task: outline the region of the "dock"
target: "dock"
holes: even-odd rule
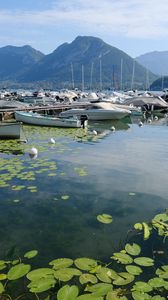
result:
[[[17,107],[0,107],[0,120],[8,119],[9,115],[10,117],[14,116],[15,111],[30,111],[37,112],[45,114],[53,115],[57,115],[61,112],[68,109],[77,108],[85,108],[89,106],[91,104],[87,102],[78,103],[80,102],[76,103],[59,104],[60,103],[53,105],[40,105],[26,106],[28,107],[23,106]]]

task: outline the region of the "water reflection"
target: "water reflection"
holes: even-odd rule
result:
[[[82,129],[67,130],[54,128],[26,127],[28,143],[20,145],[13,143],[3,144],[0,140],[0,150],[7,148],[13,151],[20,150],[23,154],[15,158],[11,151],[7,158],[2,152],[0,182],[6,172],[6,179],[9,184],[6,188],[1,187],[0,202],[0,209],[1,213],[0,224],[1,244],[0,257],[8,256],[10,251],[16,254],[33,249],[39,249],[39,258],[46,262],[57,257],[66,257],[91,256],[102,260],[108,257],[124,243],[127,232],[136,221],[148,221],[156,214],[168,207],[167,194],[167,153],[168,145],[166,124],[159,122],[157,127],[147,123],[140,129],[137,123],[111,121],[107,122],[91,122],[86,132]],[[102,224],[97,221],[96,216],[103,213],[112,214],[114,222],[109,225]],[[38,156],[35,161],[30,159],[27,151],[35,146],[38,150]],[[55,144],[51,145],[48,141],[50,137],[54,138]],[[90,135],[93,130],[98,131],[96,136]],[[116,128],[115,132],[111,131],[112,125]],[[82,138],[77,135],[82,134],[87,134]]]

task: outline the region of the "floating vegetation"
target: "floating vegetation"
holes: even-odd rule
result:
[[[105,224],[109,224],[112,223],[113,219],[112,221],[112,216],[108,214],[100,214],[102,215],[98,215],[97,218],[98,221]]]
[[[24,282],[24,289],[21,295],[17,294],[17,299],[22,298],[27,300],[27,294],[29,299],[62,300],[120,300],[146,300],[166,300],[168,292],[168,265],[164,265],[160,260],[158,261],[152,257],[143,256],[143,247],[138,244],[134,243],[126,243],[125,248],[119,252],[115,252],[111,257],[112,260],[108,263],[103,263],[91,258],[83,257],[73,260],[69,258],[57,258],[49,262],[48,267],[33,268],[30,263],[30,259],[34,258],[38,254],[38,250],[32,250],[25,253],[23,257],[16,260],[0,260],[0,267],[1,272],[0,276],[0,291],[2,299],[12,299],[12,282],[14,281],[20,284],[22,279]],[[159,231],[159,224],[161,227],[164,222],[164,234],[162,231],[162,241],[164,241],[165,235],[167,235],[168,217],[167,213],[156,215],[149,224],[145,223],[151,228],[150,234],[160,236]],[[149,243],[144,236],[142,230],[142,237],[145,243]],[[146,267],[148,271],[146,274]],[[28,264],[26,260],[29,260]]]

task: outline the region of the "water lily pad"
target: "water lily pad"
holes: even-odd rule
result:
[[[134,276],[132,274],[125,272],[122,272],[118,273],[118,278],[115,280],[113,282],[114,285],[121,286],[126,285],[132,282],[133,280],[134,282]]]
[[[29,290],[33,293],[40,293],[48,290],[52,288],[53,287],[54,287],[56,280],[53,278],[48,278],[44,277],[46,278],[42,278],[32,281],[28,286]]]
[[[32,270],[32,271],[28,273],[26,277],[30,280],[33,281],[38,280],[36,279],[51,277],[52,275],[52,278],[54,274],[54,270],[49,268],[40,268],[38,269]]]
[[[0,281],[0,294],[4,292],[5,290],[3,285]]]
[[[154,289],[147,283],[142,281],[137,281],[132,288],[132,291],[137,291],[145,293],[145,292],[148,293],[146,292],[150,292]]]
[[[89,258],[79,258],[74,261],[74,262],[77,267],[82,270],[88,271],[96,267],[97,265],[97,261]]]
[[[7,278],[10,280],[15,280],[20,278],[24,276],[29,272],[31,267],[30,265],[21,263],[21,264],[16,265],[12,267],[9,271],[7,275]]]
[[[36,250],[32,250],[24,254],[24,257],[30,259],[34,257],[38,254],[38,251]]]
[[[61,289],[60,288],[57,294],[57,300],[76,300],[79,292],[78,287],[74,285],[70,286],[68,285],[63,286]]]
[[[112,221],[112,216],[108,214],[101,214],[103,215],[98,215],[97,218],[98,221],[105,224],[110,224],[113,220]]]
[[[138,244],[134,243],[132,245],[127,243],[125,246],[125,249],[127,253],[133,256],[136,256],[140,254],[141,250],[141,248]]]
[[[151,300],[151,296],[150,295],[143,292],[135,291],[133,291],[132,294],[133,299],[136,300]]]
[[[51,265],[52,265],[54,269],[66,268],[70,267],[73,263],[73,260],[68,258],[60,258],[58,259],[53,260],[48,264]]]
[[[153,278],[148,281],[148,284],[154,288],[158,288],[164,286],[165,281],[161,278],[155,277],[157,278]]]
[[[77,300],[103,300],[103,297],[99,296],[97,296],[90,294],[86,293],[88,294],[84,294],[74,299]]]
[[[147,223],[143,222],[142,225],[143,225],[144,235],[144,240],[147,240],[150,236],[150,229]]]
[[[75,268],[63,268],[56,270],[54,273],[55,278],[59,280],[60,281],[64,281],[64,282],[68,281],[74,277],[75,276],[80,276],[82,274],[81,271]]]
[[[110,291],[113,289],[113,285],[112,284],[104,283],[100,283],[90,286],[89,284],[85,289],[85,291],[88,291],[92,293],[93,295],[98,296],[104,296]]]
[[[108,293],[106,297],[106,300],[128,300],[126,296],[121,296],[120,294],[120,290],[119,292],[117,288],[117,291],[113,291],[109,292]]]
[[[85,274],[82,274],[79,278],[79,280],[81,284],[85,284],[89,282],[93,284],[96,284],[98,280],[95,275],[91,274],[87,274],[89,273]]]
[[[142,230],[143,229],[143,225],[140,223],[136,223],[135,225],[134,223],[134,228],[137,230]]]
[[[0,274],[0,281],[3,280],[7,279],[7,274],[2,274],[4,273]]]
[[[131,265],[127,265],[126,268],[127,272],[131,274],[136,276],[141,274],[143,272],[141,268],[137,266]]]
[[[134,261],[135,263],[141,266],[147,266],[145,267],[152,266],[154,265],[154,260],[148,257],[137,257],[139,258],[135,258]]]
[[[168,279],[168,265],[163,265],[159,270],[159,267],[156,271],[156,274],[161,278],[163,278]]]
[[[122,264],[131,264],[133,261],[132,257],[129,255],[124,253],[118,252],[119,253],[114,253],[112,257],[111,258]]]

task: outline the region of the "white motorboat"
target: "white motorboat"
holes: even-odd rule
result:
[[[0,139],[19,139],[21,137],[22,133],[21,123],[17,122],[1,122],[0,125]]]
[[[78,128],[79,128],[83,126],[83,125],[81,120],[76,117],[65,118],[46,116],[48,115],[41,115],[37,113],[29,112],[24,112],[16,111],[15,113],[15,117],[16,121],[20,121],[27,124],[43,126],[58,127]]]
[[[82,115],[86,115],[88,118],[88,120],[105,120],[116,119],[120,119],[131,114],[131,111],[127,109],[120,108],[114,105],[114,104],[102,102],[99,102],[97,103],[90,104],[85,108],[69,109],[60,113],[59,116],[63,117],[76,116],[80,117]]]

